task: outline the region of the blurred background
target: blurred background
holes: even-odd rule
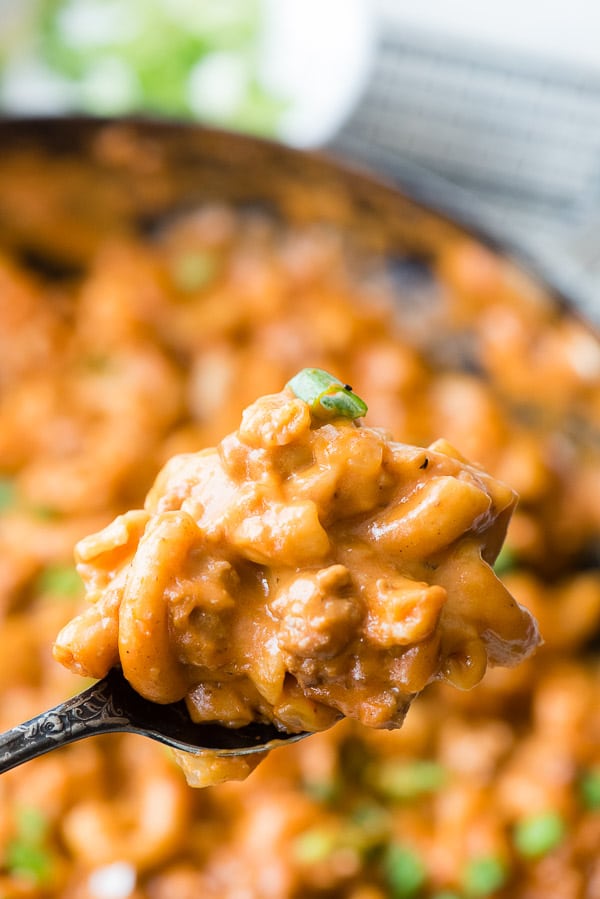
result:
[[[417,196],[514,245],[580,303],[586,313],[600,322],[600,5],[594,0],[532,0],[485,4],[469,0],[255,0],[0,0],[0,108],[8,114],[84,112],[103,115],[140,113],[189,119],[275,138],[299,147],[323,148],[402,183]]]

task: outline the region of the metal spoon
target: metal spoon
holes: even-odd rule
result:
[[[289,733],[278,731],[274,725],[255,723],[235,729],[216,724],[197,724],[192,721],[183,701],[167,705],[161,705],[148,701],[134,691],[118,669],[113,669],[107,676],[79,694],[0,735],[0,774],[12,768],[66,744],[88,737],[104,733],[127,732],[141,734],[174,748],[198,755],[206,751],[222,756],[238,756],[271,750],[282,744],[294,742],[305,737],[307,733]]]

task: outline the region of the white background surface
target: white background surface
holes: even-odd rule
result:
[[[498,48],[505,48],[578,66],[588,66],[600,71],[600,0],[506,0],[371,0],[374,7],[393,20],[411,27],[445,33],[452,37],[473,40]]]

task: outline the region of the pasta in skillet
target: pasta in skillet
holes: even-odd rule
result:
[[[67,279],[36,269],[3,244],[0,262],[0,545],[0,719],[5,730],[85,686],[47,651],[60,628],[81,609],[82,586],[71,565],[74,542],[102,528],[124,511],[141,507],[152,480],[169,457],[216,444],[239,423],[242,409],[263,394],[275,392],[309,359],[355,384],[369,401],[369,417],[406,443],[427,446],[440,434],[520,494],[496,568],[511,593],[537,617],[545,645],[517,668],[491,668],[477,689],[463,692],[438,681],[424,691],[399,730],[378,730],[347,721],[272,754],[247,781],[191,791],[163,746],[134,735],[109,735],[73,744],[11,771],[1,779],[0,894],[11,899],[105,899],[109,888],[131,899],[293,899],[388,899],[393,894],[428,899],[484,895],[501,899],[590,899],[600,888],[600,668],[596,655],[600,630],[600,438],[600,344],[585,327],[503,259],[466,238],[438,246],[426,263],[406,251],[392,261],[367,259],[336,230],[319,225],[285,226],[260,212],[207,204],[174,218],[159,234],[101,237]],[[26,214],[41,209],[32,164],[21,157],[0,169],[0,197],[20,191]],[[69,248],[77,243],[77,229],[56,228],[50,207],[52,236]],[[43,176],[57,192],[70,171]]]
[[[320,731],[344,716],[376,728],[400,727],[412,699],[435,678],[466,689],[480,682],[488,665],[514,665],[528,656],[539,642],[532,615],[516,603],[491,568],[500,550],[517,496],[510,488],[471,464],[442,439],[424,449],[395,442],[384,432],[356,422],[367,408],[351,389],[323,371],[307,369],[292,379],[282,392],[261,397],[244,411],[239,428],[214,448],[173,457],[160,473],[141,510],[128,511],[98,533],[79,541],[75,554],[90,606],[63,629],[54,646],[55,658],[82,676],[101,677],[118,664],[133,688],[152,702],[169,703],[185,698],[192,720],[238,727],[256,720],[272,722],[284,731]],[[248,774],[248,763],[212,758],[208,768],[201,759],[185,764],[192,783]]]

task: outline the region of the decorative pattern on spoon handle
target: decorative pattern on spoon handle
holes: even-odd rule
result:
[[[115,700],[106,681],[100,681],[88,689],[50,710],[0,735],[0,773],[63,745],[94,734],[123,730],[129,723],[129,719],[124,711]]]

